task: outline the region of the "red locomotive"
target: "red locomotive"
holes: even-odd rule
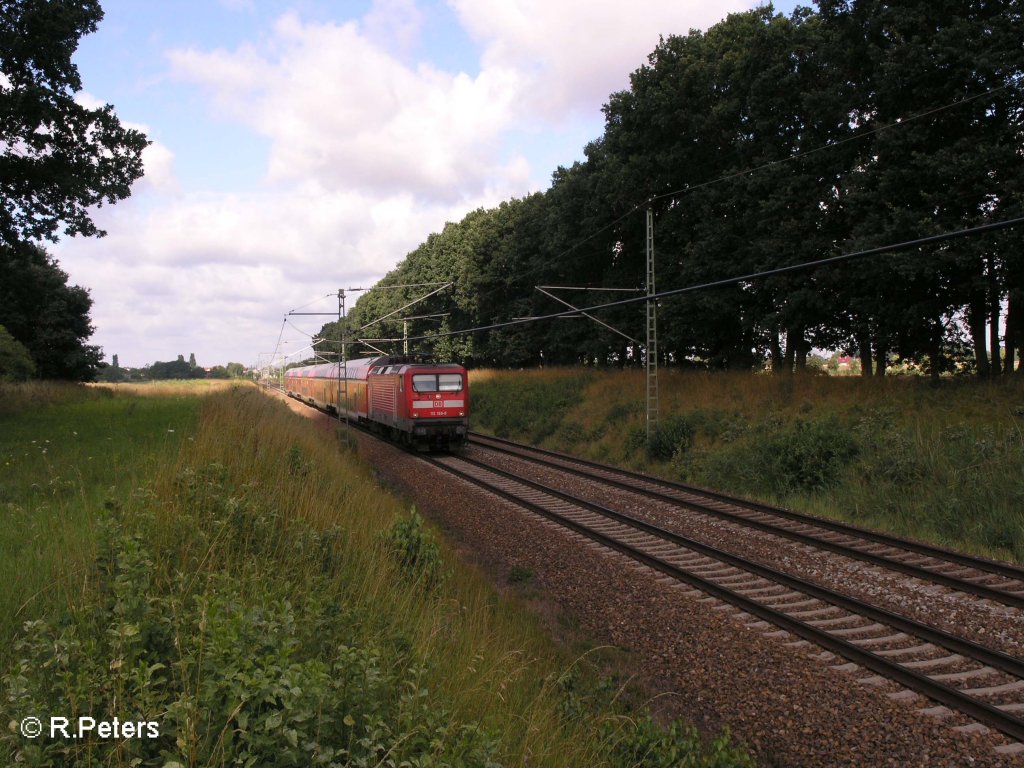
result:
[[[289,395],[328,412],[340,415],[384,433],[398,441],[421,448],[455,449],[465,442],[468,429],[468,378],[465,368],[455,364],[428,364],[412,362],[407,359],[384,356],[346,361],[345,365],[323,364],[293,368],[285,372],[285,388]]]

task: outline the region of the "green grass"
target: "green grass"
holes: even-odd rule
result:
[[[0,509],[4,514],[4,525],[0,527],[0,663],[6,660],[12,635],[23,622],[77,600],[85,581],[85,568],[95,557],[96,524],[106,502],[130,496],[145,478],[153,476],[164,463],[175,461],[180,443],[194,425],[201,401],[191,396],[139,396],[131,392],[98,387],[39,385],[0,385]]]
[[[695,766],[749,765],[749,760],[722,739],[706,746],[691,728],[657,728],[649,718],[616,705],[586,659],[563,658],[528,614],[498,599],[481,576],[465,568],[423,520],[379,488],[346,441],[317,429],[253,387],[239,387],[199,400],[193,390],[164,392],[160,398],[79,389],[49,398],[48,413],[14,409],[2,417],[21,452],[39,436],[64,446],[57,470],[10,473],[12,504],[34,510],[24,523],[45,558],[21,565],[47,571],[45,590],[23,581],[6,585],[8,603],[28,606],[17,618],[33,620],[16,630],[8,623],[9,654],[2,669],[5,712],[15,721],[29,714],[131,718],[160,724],[158,740],[28,741],[14,731],[0,731],[0,762],[24,761],[34,765],[453,765],[675,765],[685,756]],[[33,487],[55,475],[75,474],[75,491],[39,502]],[[85,450],[69,439],[89,425]],[[109,466],[104,472],[87,467],[90,455]]]
[[[1018,376],[995,381],[946,381],[936,388],[921,378],[888,378],[882,381],[816,376],[775,377],[763,375],[673,371],[661,373],[661,418],[649,444],[646,435],[643,372],[591,372],[581,379],[566,371],[532,373],[522,381],[533,402],[554,405],[550,412],[538,414],[532,405],[510,395],[524,374],[485,372],[471,377],[475,427],[576,454],[698,484],[998,558],[1024,562],[1024,379]],[[568,382],[583,382],[571,397],[560,392]],[[480,398],[488,407],[475,407]]]
[[[474,381],[484,385],[472,390],[472,407],[475,420],[487,424],[492,433],[500,437],[508,437],[514,434],[537,443],[553,436],[563,425],[564,414],[582,401],[584,392],[592,377],[589,372],[570,369],[555,369],[536,371],[521,371],[514,376],[498,375],[489,378],[489,372],[474,372]]]

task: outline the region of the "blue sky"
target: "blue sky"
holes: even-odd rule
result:
[[[610,93],[628,86],[628,73],[642,65],[660,36],[706,27],[730,13],[760,4],[749,0],[710,3],[697,0],[588,0],[175,0],[106,0],[100,30],[82,40],[75,59],[83,79],[83,103],[112,103],[122,121],[147,132],[146,177],[137,183],[129,200],[97,210],[96,221],[110,233],[103,239],[66,239],[51,249],[73,281],[92,290],[95,343],[129,367],[195,353],[200,364],[265,363],[280,334],[286,312],[349,285],[373,283],[446,221],[460,220],[468,211],[546,188],[553,170],[581,158],[584,145],[603,132],[601,108]],[[282,349],[298,354],[320,322],[286,325]],[[788,14],[796,3],[775,3],[776,10]]]

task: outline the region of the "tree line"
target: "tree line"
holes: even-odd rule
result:
[[[56,241],[58,235],[103,236],[90,216],[90,208],[129,197],[132,183],[143,175],[142,151],[149,142],[143,133],[123,127],[110,104],[94,108],[79,105],[74,96],[83,87],[72,57],[82,36],[94,31],[104,16],[98,0],[0,0],[0,380],[35,377],[51,379],[92,380],[102,365],[101,348],[87,343],[93,332],[89,314],[93,303],[87,289],[68,284],[68,275],[42,246],[43,241]]]
[[[706,31],[663,37],[624,91],[612,94],[604,108],[605,133],[585,147],[585,160],[556,170],[549,190],[476,211],[432,234],[377,285],[382,287],[450,280],[454,288],[411,312],[445,316],[407,322],[414,347],[436,358],[499,366],[554,364],[638,365],[644,358],[644,305],[630,303],[594,314],[624,336],[586,319],[561,319],[492,328],[465,335],[445,335],[452,330],[486,327],[566,309],[534,286],[646,290],[646,209],[653,210],[657,289],[691,286],[1019,217],[1024,187],[1024,34],[1020,4],[1012,0],[819,0],[816,10],[800,8],[787,18],[768,7],[730,16]],[[660,362],[742,370],[767,364],[776,372],[802,369],[812,348],[858,355],[863,375],[882,375],[891,361],[913,362],[938,375],[955,364],[983,375],[1023,370],[1017,362],[1024,353],[1024,230],[1014,229],[681,295],[658,303]],[[366,293],[343,322],[349,334],[422,294],[424,290],[397,288]],[[627,294],[552,292],[578,307],[613,301]],[[366,329],[361,336],[399,338],[405,329],[397,318]],[[338,340],[343,329],[329,322],[319,335]]]
[[[134,381],[204,379],[221,379],[244,378],[247,374],[246,368],[242,363],[230,362],[225,365],[217,365],[208,368],[198,365],[193,352],[186,361],[183,355],[179,355],[175,361],[156,361],[140,368],[120,367],[118,354],[113,355],[111,364],[99,371],[98,380],[108,383]]]

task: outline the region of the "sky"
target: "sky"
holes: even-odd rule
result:
[[[266,365],[274,354],[307,357],[310,339],[330,317],[288,315],[288,311],[337,312],[337,289],[369,287],[435,231],[475,209],[547,189],[554,170],[582,159],[585,145],[603,134],[603,107],[611,93],[624,89],[662,36],[707,28],[731,13],[765,4],[758,0],[292,0],[103,0],[105,17],[96,33],[84,37],[74,58],[84,82],[77,99],[89,106],[111,103],[123,124],[144,131],[152,143],[144,152],[145,173],[126,200],[94,210],[94,221],[109,234],[102,238],[66,238],[49,249],[74,283],[91,290],[95,344],[128,368],[195,355],[199,365]],[[789,14],[796,1],[775,2],[775,10]],[[361,294],[347,291],[349,307]]]

